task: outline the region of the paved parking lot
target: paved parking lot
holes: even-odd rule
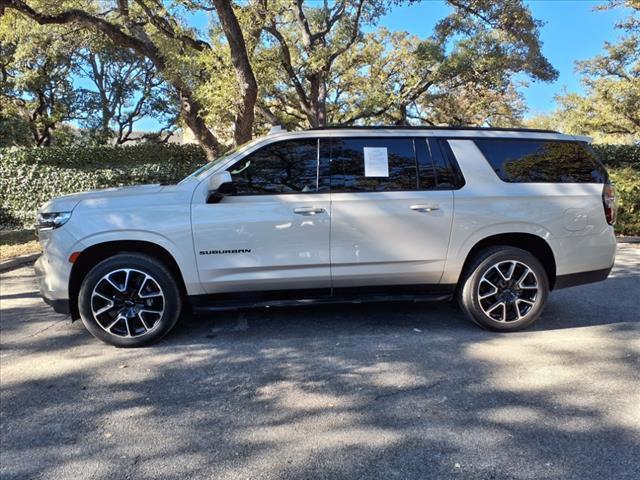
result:
[[[640,471],[640,248],[621,244],[615,270],[608,282],[554,292],[541,321],[530,331],[498,335],[478,329],[449,304],[387,304],[269,309],[208,315],[185,320],[174,333],[152,348],[122,351],[95,341],[81,326],[53,313],[38,297],[31,267],[1,274],[0,371],[1,395],[0,477],[4,479],[42,478],[59,479],[192,478],[231,479],[408,478],[557,479],[639,479]]]

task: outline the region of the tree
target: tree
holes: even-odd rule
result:
[[[59,28],[52,29],[33,26],[19,18],[6,16],[0,26],[0,108],[2,115],[3,129],[12,125],[11,130],[20,125],[28,127],[33,144],[40,146],[47,146],[52,144],[56,127],[62,122],[74,118],[77,104],[77,99],[71,79],[73,64],[72,56],[77,44],[73,36]]]
[[[325,125],[327,121],[328,82],[335,62],[352,48],[361,40],[363,23],[373,24],[386,10],[386,2],[379,0],[345,0],[331,3],[325,1],[322,7],[311,7],[303,4],[303,0],[278,1],[270,12],[264,29],[270,36],[271,42],[267,42],[265,46],[266,51],[262,53],[264,61],[273,62],[275,55],[269,50],[274,48],[278,51],[279,63],[283,73],[272,85],[267,86],[266,96],[268,100],[261,106],[266,113],[273,109],[285,115],[296,115],[312,127]],[[286,91],[278,87],[282,84],[286,85]]]
[[[624,33],[618,43],[605,42],[604,48],[605,53],[585,61],[577,62],[576,69],[583,76],[582,82],[585,87],[585,94],[565,93],[555,97],[560,108],[545,119],[538,118],[533,121],[546,123],[569,133],[592,135],[598,141],[619,142],[640,141],[640,15],[640,7],[636,1],[616,1],[609,4],[606,8],[626,6],[632,9],[632,14],[625,20],[615,26]]]
[[[133,55],[140,66],[147,65],[176,90],[180,100],[181,117],[210,158],[227,143],[244,143],[265,123],[282,123],[290,127],[322,126],[327,124],[390,123],[503,123],[520,120],[521,104],[512,78],[517,73],[542,81],[553,79],[558,74],[540,52],[538,23],[520,0],[449,0],[452,12],[438,23],[432,36],[423,40],[404,33],[372,28],[393,3],[382,0],[342,0],[313,3],[302,0],[255,0],[234,4],[229,0],[117,0],[106,2],[95,0],[63,0],[55,3],[32,0],[0,0],[0,10],[15,12],[46,28],[65,27],[101,35],[101,41],[110,42],[122,57]],[[207,42],[181,20],[183,12],[215,11]],[[102,110],[101,131],[114,126],[115,112],[97,87],[92,108]],[[93,77],[100,77],[100,62],[87,57],[88,65],[94,62]],[[480,102],[470,102],[467,93],[471,91]]]
[[[24,120],[21,116],[15,113],[10,113],[0,107],[0,148],[18,146],[33,146],[34,142],[28,122]]]
[[[204,108],[194,93],[195,88],[202,79],[202,72],[198,70],[199,63],[197,55],[212,48],[207,42],[196,37],[193,31],[181,24],[178,7],[191,4],[206,6],[206,2],[194,2],[188,1],[166,4],[160,0],[117,0],[114,4],[102,2],[82,2],[71,0],[44,4],[35,9],[24,0],[0,0],[0,15],[8,9],[16,11],[41,25],[73,25],[105,36],[121,49],[129,49],[141,58],[148,59],[176,90],[180,99],[181,117],[211,160],[223,146],[204,122],[202,112]],[[234,57],[242,57],[243,42],[236,36],[240,31],[230,0],[213,0],[214,8],[221,8],[218,13],[226,31],[229,35],[229,47]],[[253,107],[251,103],[251,85],[242,84],[241,88],[245,89],[248,100],[243,103],[236,126],[238,142],[246,138],[245,123],[252,123]],[[238,69],[243,66],[240,59]]]
[[[415,108],[407,114],[409,120],[416,120],[420,123],[430,125],[488,126],[493,127],[512,127],[521,125],[526,107],[521,93],[516,89],[516,85],[510,82],[504,89],[492,89],[480,84],[472,84],[454,85],[451,89],[442,88],[447,93],[442,93],[424,96],[415,103]]]
[[[100,144],[112,141],[116,144],[123,144],[131,140],[135,122],[145,118],[154,118],[163,125],[157,133],[148,135],[150,139],[166,140],[170,136],[178,114],[178,103],[173,90],[157,73],[152,61],[137,56],[128,50],[121,50],[104,38],[92,39],[76,54],[77,60],[75,69],[81,80],[87,80],[91,85],[77,89],[77,96],[82,100],[78,108],[81,127],[88,129],[92,138]]]
[[[261,76],[260,82],[265,90],[263,110],[274,114],[288,124],[318,126],[329,124],[375,123],[380,122],[403,124],[426,119],[418,113],[439,110],[439,119],[449,123],[455,122],[456,118],[443,118],[443,99],[449,101],[470,87],[480,92],[483,99],[493,98],[492,106],[501,98],[503,111],[506,102],[513,100],[515,91],[512,79],[516,73],[524,73],[538,80],[547,81],[556,78],[557,73],[541,53],[538,30],[539,24],[520,1],[451,0],[452,13],[439,22],[432,37],[421,40],[404,32],[390,32],[382,28],[372,33],[364,33],[364,28],[374,25],[387,8],[387,2],[360,0],[346,0],[316,7],[305,4],[300,0],[293,0],[286,9],[287,2],[276,4],[265,30],[273,41],[264,43],[257,56],[256,63],[273,64],[274,59],[280,59],[279,71],[271,71],[272,79],[265,82]],[[519,115],[517,107],[509,115]]]

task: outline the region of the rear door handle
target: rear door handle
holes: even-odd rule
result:
[[[304,215],[314,215],[326,212],[324,208],[308,207],[297,207],[299,208],[294,208],[293,212],[297,214]]]
[[[411,205],[410,208],[411,209],[415,211],[422,212],[431,212],[435,211],[440,210],[440,207],[436,205]]]

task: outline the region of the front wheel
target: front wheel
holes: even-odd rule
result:
[[[86,328],[97,338],[109,344],[119,347],[138,347],[150,344],[159,340],[171,330],[176,323],[181,311],[181,295],[174,278],[165,266],[152,257],[143,254],[123,253],[109,258],[97,264],[84,278],[79,294],[78,303],[81,318]]]
[[[498,331],[514,331],[524,329],[533,323],[541,314],[547,299],[549,290],[548,276],[543,266],[531,253],[518,248],[506,246],[497,246],[481,251],[471,262],[463,273],[458,291],[458,300],[461,308],[474,322],[486,328]]]

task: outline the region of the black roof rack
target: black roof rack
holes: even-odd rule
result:
[[[392,126],[331,126],[310,128],[307,130],[321,130],[344,129],[367,130],[451,130],[485,131],[504,131],[527,132],[550,133],[562,133],[554,130],[527,128],[512,128],[490,127],[451,126],[400,126],[394,125]]]

